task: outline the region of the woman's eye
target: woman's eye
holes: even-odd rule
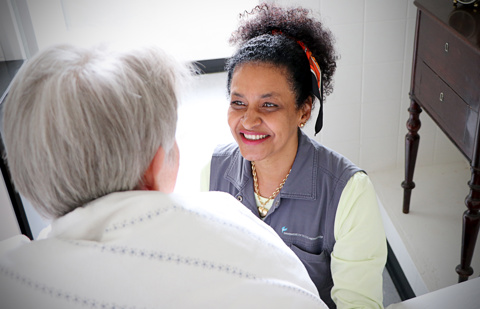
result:
[[[231,101],[231,103],[230,104],[234,107],[239,107],[246,106],[244,105],[246,104],[241,101]]]
[[[265,102],[263,105],[263,106],[268,108],[271,107],[277,107],[277,105],[273,103]]]

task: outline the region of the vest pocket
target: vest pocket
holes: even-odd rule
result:
[[[290,247],[295,254],[297,255],[304,265],[310,277],[321,294],[329,293],[333,285],[330,266],[330,256],[327,252],[323,251],[319,254],[314,254],[304,251],[293,244]]]
[[[303,250],[294,244],[291,244],[290,247],[293,251],[300,259],[301,260],[305,262],[316,263],[323,263],[327,262],[328,263],[327,255],[324,250],[319,254],[314,254]]]

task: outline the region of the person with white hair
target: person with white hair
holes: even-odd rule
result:
[[[0,242],[0,307],[4,309],[17,308],[260,308],[325,308],[304,266],[273,230],[227,193],[211,192],[182,195],[173,193],[179,164],[179,153],[175,138],[179,84],[189,73],[187,67],[177,63],[158,48],[147,48],[121,52],[101,48],[85,49],[67,45],[50,47],[36,55],[22,67],[13,82],[4,106],[4,139],[7,160],[16,189],[31,202],[40,213],[53,220],[34,242],[21,235]]]

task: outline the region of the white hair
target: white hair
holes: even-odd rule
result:
[[[62,45],[49,48],[36,55],[19,70],[4,104],[4,139],[7,158],[14,184],[19,192],[32,202],[40,213],[47,217],[59,217],[97,198],[113,192],[137,189],[142,183],[142,178],[160,145],[168,153],[174,144],[177,116],[177,92],[179,84],[188,74],[188,70],[169,57],[160,49],[151,47],[127,52],[116,52],[100,47],[88,49]]]

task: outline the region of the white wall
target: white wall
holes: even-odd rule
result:
[[[82,46],[89,46],[104,42],[128,46],[135,44],[157,44],[177,55],[180,59],[191,60],[198,60],[228,57],[231,53],[231,47],[226,43],[231,31],[236,26],[238,13],[248,7],[252,7],[256,0],[231,1],[216,0],[194,1],[112,0],[27,0],[29,10],[39,49],[58,43],[70,43]]]

